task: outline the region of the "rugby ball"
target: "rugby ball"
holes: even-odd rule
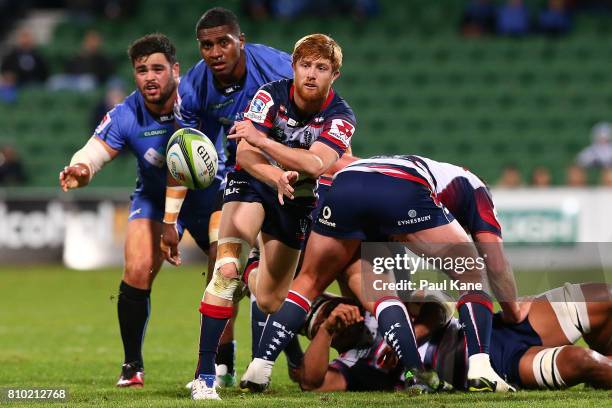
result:
[[[214,181],[218,168],[218,158],[216,149],[213,143],[201,132],[192,128],[184,128],[176,131],[171,137],[168,142],[166,152],[166,160],[167,166],[171,175],[179,184],[192,189],[202,189],[207,187]]]

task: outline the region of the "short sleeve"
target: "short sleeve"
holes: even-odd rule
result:
[[[267,133],[273,126],[275,117],[278,110],[273,97],[272,88],[269,83],[259,89],[249,104],[245,112],[244,117],[245,119],[249,119],[255,126],[259,130]]]
[[[119,107],[115,107],[104,116],[100,123],[96,128],[94,132],[94,135],[116,150],[122,150],[127,142],[123,131],[122,133],[119,117],[120,115]]]
[[[176,100],[174,106],[174,111],[175,119],[180,127],[185,127],[198,128],[200,124],[199,114],[198,95],[191,82],[187,78],[183,78],[179,83]]]
[[[335,116],[325,121],[323,125],[323,129],[321,134],[317,141],[326,144],[337,152],[339,156],[342,156],[350,146],[352,137],[356,129],[355,124],[353,119],[346,116]]]

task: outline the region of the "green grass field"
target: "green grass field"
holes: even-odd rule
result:
[[[118,376],[123,355],[116,316],[116,294],[120,278],[120,269],[85,272],[70,271],[60,267],[7,268],[0,268],[0,387],[61,387],[70,390],[67,406],[142,406],[165,407],[203,405],[207,402],[189,400],[189,392],[183,385],[191,379],[196,362],[199,315],[197,309],[203,286],[203,279],[197,268],[163,269],[152,292],[152,313],[144,349],[146,371],[145,388],[140,390],[116,389],[114,384]],[[262,395],[243,394],[236,390],[221,390],[222,403],[208,403],[217,406],[265,407],[316,406],[366,407],[424,405],[436,407],[598,407],[612,407],[612,393],[578,388],[562,392],[521,392],[505,395],[472,395],[460,394],[425,396],[411,396],[405,393],[344,393],[318,394],[304,393],[288,379],[284,357],[276,364],[270,392]],[[238,344],[237,366],[240,375],[248,363],[250,351],[250,337],[248,319],[248,307],[245,301],[242,306],[236,331]],[[25,403],[4,403],[0,401],[0,405],[25,407]],[[34,407],[42,403],[29,403]]]

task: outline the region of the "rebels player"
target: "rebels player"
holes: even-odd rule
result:
[[[179,74],[179,65],[176,59],[174,47],[167,37],[161,34],[152,34],[140,38],[130,45],[128,53],[132,63],[137,90],[107,114],[84,147],[73,155],[69,165],[59,175],[60,185],[64,191],[86,186],[100,169],[125,149],[130,150],[138,160],[136,189],[132,195],[124,252],[125,264],[118,299],[118,315],[125,356],[121,374],[117,387],[143,387],[144,371],[142,345],[149,316],[151,287],[164,259],[160,247],[166,183],[165,151],[168,140],[175,128],[173,111]],[[210,188],[191,192],[185,198],[184,210],[175,222],[179,233],[187,228],[203,251],[208,249],[208,223],[220,185],[220,179],[216,179]]]
[[[240,169],[228,175],[220,226],[218,253],[211,282],[206,289],[200,310],[203,316],[203,339],[198,367],[199,375],[192,385],[192,399],[218,399],[214,387],[214,357],[221,333],[232,312],[232,298],[242,278],[256,296],[258,306],[268,314],[279,308],[286,296],[294,274],[310,213],[314,205],[314,190],[316,178],[325,172],[348,148],[355,128],[355,120],[352,110],[332,89],[332,84],[338,76],[342,61],[342,53],[338,44],[329,36],[314,33],[301,39],[295,45],[292,60],[295,79],[276,81],[262,86],[249,105],[243,121],[236,123],[235,132],[230,138],[239,139],[237,159]],[[257,273],[243,274],[249,252],[260,230],[263,244],[261,250],[262,256]]]
[[[263,45],[246,43],[235,13],[224,8],[216,7],[206,11],[196,24],[196,37],[202,59],[180,79],[177,101],[175,105],[175,117],[179,127],[190,127],[199,129],[213,141],[219,154],[220,174],[224,174],[235,166],[236,141],[224,139],[236,120],[241,120],[248,103],[262,85],[275,80],[293,77],[290,54]],[[179,238],[175,223],[187,192],[186,188],[173,185],[168,189],[163,229],[162,248],[167,260],[174,265],[181,264],[178,248]],[[220,372],[218,384],[222,386],[233,386],[235,345],[233,341],[233,318],[221,338],[217,362]],[[216,208],[211,217],[209,231],[211,246],[207,279],[210,280],[216,255],[222,190],[220,190]],[[291,359],[299,361],[302,352],[298,348],[296,356]]]
[[[599,388],[612,388],[612,342],[612,288],[605,284],[590,283],[586,284],[568,284],[551,290],[535,298],[525,320],[517,325],[504,322],[499,314],[495,316],[492,334],[492,359],[495,369],[509,381],[523,388],[538,389],[561,389],[585,382]],[[318,391],[392,390],[401,386],[396,354],[379,338],[371,345],[358,344],[359,337],[354,336],[356,323],[364,319],[367,327],[376,335],[376,321],[367,313],[363,316],[351,298],[322,298],[316,311],[314,306],[309,316],[306,332],[311,341],[304,360],[300,382],[302,389]],[[452,309],[446,305],[443,292],[426,291],[427,303],[418,303],[423,294],[415,292],[408,306],[418,342],[421,346],[419,351],[426,365],[435,368],[441,379],[450,382],[457,390],[465,390],[466,378],[464,332],[457,320],[452,317]],[[330,348],[341,341],[345,349],[350,347],[328,365]],[[584,339],[591,349],[571,345],[581,338]]]
[[[265,388],[269,380],[273,363],[286,340],[293,336],[304,320],[310,306],[310,299],[314,299],[344,270],[360,261],[359,249],[362,241],[396,241],[408,243],[413,251],[438,258],[453,257],[476,258],[477,254],[464,230],[449,211],[438,200],[436,193],[437,180],[425,162],[413,156],[396,156],[359,160],[337,173],[331,188],[322,204],[322,209],[317,218],[305,252],[304,263],[282,308],[268,319],[259,346],[258,357],[253,360],[246,373],[251,373],[251,390]],[[461,319],[466,328],[470,367],[468,376],[472,390],[505,391],[512,389],[491,368],[488,356],[492,316],[492,301],[484,291],[472,290],[463,293],[458,306]],[[398,299],[387,298],[377,292],[377,302],[367,302],[363,304],[377,318],[380,328],[387,338],[391,337],[408,375],[436,389],[438,385],[437,377],[432,371],[426,371],[418,354],[413,331],[404,306]],[[469,268],[459,275],[452,270],[445,271],[459,282],[473,284],[482,282],[481,271],[476,268]],[[411,222],[401,222],[411,213],[418,216]],[[279,327],[283,328],[283,339],[278,339]]]

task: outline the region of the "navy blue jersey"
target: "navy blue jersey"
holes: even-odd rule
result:
[[[309,149],[315,141],[323,143],[337,152],[340,157],[349,148],[352,137],[355,131],[356,121],[353,111],[347,103],[336,93],[331,89],[329,94],[320,111],[309,117],[301,117],[297,112],[293,96],[294,88],[292,79],[284,79],[266,84],[259,89],[249,105],[244,117],[252,121],[257,129],[265,133],[272,139],[291,148]],[[314,197],[316,180],[304,176],[294,185],[296,197],[305,196]],[[271,164],[279,165],[275,161],[268,157]]]
[[[293,74],[290,55],[270,47],[257,44],[246,44],[244,50],[246,58],[246,74],[241,82],[222,88],[215,80],[212,72],[203,60],[199,62],[182,77],[179,84],[177,102],[175,106],[175,114],[177,121],[181,127],[188,127],[197,128],[207,135],[216,146],[219,158],[219,174],[224,174],[235,165],[236,142],[226,140],[226,136],[235,120],[242,120],[243,113],[252,97],[263,84],[283,78],[292,78]]]
[[[153,114],[146,108],[144,98],[140,92],[136,91],[127,97],[124,101],[108,112],[94,132],[95,136],[105,142],[112,148],[119,151],[127,149],[133,153],[137,160],[137,169],[136,194],[143,195],[160,202],[162,207],[165,199],[166,177],[167,171],[165,157],[165,153],[168,140],[175,130],[174,118],[172,114],[160,117]],[[189,190],[186,200],[186,204],[209,195],[203,190]]]

